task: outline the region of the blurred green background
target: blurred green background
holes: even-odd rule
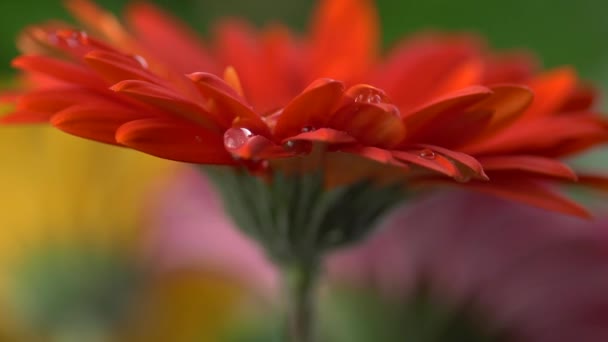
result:
[[[568,64],[576,66],[583,76],[602,85],[608,85],[608,45],[604,42],[608,34],[608,25],[605,20],[605,14],[608,10],[608,2],[599,0],[512,0],[508,1],[452,0],[427,0],[423,1],[401,0],[378,0],[383,28],[385,46],[389,46],[405,34],[423,28],[455,29],[480,32],[487,37],[494,48],[526,48],[536,52],[547,67]],[[247,17],[260,24],[271,21],[280,21],[288,23],[298,29],[304,29],[314,1],[308,0],[291,0],[287,1],[265,0],[248,1],[232,0],[185,0],[181,1],[155,0],[158,4],[189,22],[192,27],[202,31],[206,30],[215,18],[227,15]],[[13,38],[23,26],[53,18],[69,19],[60,1],[21,0],[0,2],[2,17],[0,21],[0,74],[10,73],[9,61],[16,54]],[[117,12],[127,3],[123,0],[98,0],[101,5]]]

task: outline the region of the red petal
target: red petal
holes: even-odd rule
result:
[[[58,60],[50,57],[42,56],[20,56],[13,60],[12,65],[17,68],[28,71],[40,73],[68,83],[89,87],[104,87],[105,83],[100,80],[95,74],[80,65],[74,63]]]
[[[309,132],[305,132],[288,138],[283,141],[283,143],[294,140],[314,141],[318,142],[322,142],[332,144],[342,144],[355,143],[356,141],[353,137],[348,134],[347,133],[329,128],[320,128]]]
[[[508,156],[499,156],[483,157],[479,159],[483,167],[487,171],[520,171],[572,180],[576,180],[578,175],[568,166],[556,160],[537,156],[513,155]]]
[[[533,98],[533,94],[530,89],[525,87],[512,85],[500,85],[490,87],[493,94],[485,99],[477,103],[469,109],[473,111],[478,110],[485,110],[493,112],[492,120],[488,128],[488,132],[493,132],[499,130],[507,125],[517,119],[532,102]]]
[[[595,190],[599,190],[608,192],[608,176],[599,174],[585,173],[578,172],[578,180],[577,184],[580,185],[589,187]]]
[[[385,64],[379,67],[379,71],[374,78],[372,83],[385,90],[394,100],[395,105],[399,107],[402,112],[408,112],[439,95],[441,90],[447,91],[452,79],[455,86],[458,82],[459,74],[466,75],[466,66],[474,66],[480,55],[480,43],[474,39],[470,35],[464,36],[449,37],[433,35],[423,35],[409,40],[389,54]],[[461,84],[472,81],[463,78]]]
[[[373,2],[369,0],[326,0],[320,2],[320,6],[314,15],[311,28],[312,34],[312,77],[329,77],[346,81],[356,81],[368,68],[375,60],[379,44],[379,25],[376,11]]]
[[[486,58],[486,67],[483,84],[516,83],[523,83],[530,79],[537,68],[538,62],[534,56],[527,52],[516,52],[512,53],[504,53]]]
[[[435,96],[439,96],[457,91],[477,84],[481,84],[482,74],[484,66],[480,58],[473,58],[464,62],[452,69],[449,74],[444,75],[444,79],[439,83],[434,91]]]
[[[405,127],[399,115],[399,111],[394,105],[386,104],[360,103],[354,102],[339,110],[333,115],[329,123],[330,126],[336,129],[344,131],[357,139],[361,144],[374,146],[392,148],[401,142],[405,137],[406,131]]]
[[[371,160],[384,164],[398,166],[404,168],[408,168],[407,164],[403,163],[394,157],[393,152],[383,149],[374,147],[366,146],[365,147],[353,148],[345,148],[343,152],[348,152],[356,154],[364,157]]]
[[[464,175],[461,174],[459,169],[455,166],[453,162],[441,155],[429,149],[421,149],[423,150],[411,151],[392,151],[392,156],[401,161],[414,164],[426,169],[435,171],[456,179],[463,179]]]
[[[109,103],[117,106],[114,100],[107,95],[112,93],[104,89],[100,90],[96,90],[79,87],[57,87],[55,88],[47,89],[28,92],[17,99],[16,105],[17,109],[29,111],[53,113],[59,111],[76,104],[87,104],[101,106]]]
[[[586,117],[566,116],[540,118],[536,120],[512,126],[494,136],[489,137],[476,143],[461,148],[463,152],[474,155],[478,154],[482,154],[486,155],[499,153],[520,154],[531,154],[544,155],[544,151],[551,151],[557,148],[568,150],[568,146],[579,142],[589,136],[606,135],[606,128],[599,122],[593,118]]]
[[[204,164],[234,164],[233,157],[224,149],[223,137],[200,126],[169,119],[157,118],[151,118],[132,121],[124,124],[116,131],[116,141],[126,146],[161,158],[179,161]]]
[[[162,84],[163,82],[159,78],[148,71],[135,59],[118,53],[107,51],[92,51],[85,56],[85,60],[89,66],[97,72],[97,74],[111,84],[117,83],[124,80],[143,80],[153,83]]]
[[[235,90],[218,77],[214,75],[200,72],[188,75],[205,98],[213,101],[209,109],[215,116],[218,121],[227,126],[231,126],[236,117],[237,121],[233,125],[240,127],[245,127],[254,133],[266,136],[270,135],[269,129],[260,116],[253,111],[237,93]]]
[[[220,132],[222,130],[218,122],[215,121],[214,118],[201,107],[196,104],[191,102],[168,89],[152,83],[136,80],[127,80],[118,83],[111,87],[112,90],[132,97],[168,112],[176,114],[195,123],[205,126],[206,128]]]
[[[466,181],[471,178],[488,181],[489,177],[485,174],[484,169],[479,161],[473,157],[467,154],[455,151],[438,146],[424,144],[420,144],[415,147],[425,148],[442,154],[453,162],[458,168],[462,177],[459,181]]]
[[[528,119],[544,116],[554,115],[557,110],[562,106],[574,91],[577,83],[577,77],[575,72],[570,68],[561,68],[546,73],[537,77],[531,81],[529,86],[533,91],[535,95],[535,100],[525,114],[525,118]]]
[[[93,30],[96,35],[102,35],[105,40],[122,47],[127,47],[126,44],[130,43],[130,38],[128,33],[113,14],[104,10],[91,1],[87,0],[69,0],[65,2],[66,6],[75,17],[88,28]]]
[[[459,112],[486,98],[492,94],[491,90],[485,87],[477,86],[473,86],[441,97],[423,105],[418,109],[403,115],[404,122],[408,131],[413,132],[425,123],[442,113],[451,112]]]
[[[197,34],[180,22],[150,3],[136,3],[130,5],[127,10],[127,19],[136,32],[138,42],[144,45],[147,51],[156,56],[164,63],[173,67],[184,73],[190,73],[199,70],[204,70],[215,73],[220,71],[203,45]]]
[[[18,110],[14,112],[9,113],[0,117],[0,123],[5,124],[24,124],[43,123],[48,122],[50,118],[54,113]]]
[[[283,110],[277,121],[274,131],[274,135],[279,141],[289,137],[302,133],[302,130],[308,127],[317,128],[323,127],[333,113],[340,102],[344,91],[344,87],[342,83],[331,79],[319,79],[314,82],[288,104]]]
[[[144,117],[146,114],[125,110],[121,108],[111,106],[103,107],[87,105],[77,105],[66,109],[51,117],[50,123],[65,132],[84,138],[111,144],[116,144],[115,133],[119,126],[126,122]]]
[[[527,179],[523,179],[519,178],[515,179],[511,178],[499,179],[494,176],[491,182],[483,183],[466,183],[465,188],[491,194],[500,197],[524,203],[549,210],[559,212],[584,218],[590,218],[591,216],[587,210],[576,203],[553,191],[539,182]]]
[[[295,156],[295,152],[288,151],[280,145],[278,145],[265,137],[256,134],[255,136],[249,137],[244,144],[235,149],[231,149],[230,152],[237,157],[248,160],[256,160],[271,159],[291,157]]]

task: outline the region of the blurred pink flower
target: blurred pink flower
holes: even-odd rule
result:
[[[373,286],[387,294],[407,297],[421,282],[430,287],[431,296],[439,298],[456,308],[472,304],[495,329],[506,331],[517,341],[545,342],[572,341],[608,341],[608,220],[602,219],[593,222],[554,214],[478,194],[456,192],[430,197],[414,205],[398,210],[389,219],[384,230],[369,240],[366,244],[338,254],[331,259],[329,266],[335,279],[361,286]]]
[[[272,265],[266,260],[263,250],[256,244],[236,229],[230,219],[222,210],[220,198],[211,184],[199,172],[186,168],[179,170],[162,195],[162,201],[152,206],[152,226],[148,251],[152,252],[160,266],[169,269],[199,267],[223,273],[245,283],[264,294],[271,294],[278,290],[277,275]]]
[[[403,206],[388,218],[381,230],[362,245],[334,254],[327,265],[330,281],[366,288],[373,288],[388,296],[407,298],[422,281],[430,287],[431,295],[454,307],[473,304],[495,328],[508,331],[518,341],[550,342],[563,341],[608,341],[608,224],[608,220],[586,221],[512,203],[479,194],[459,192],[446,192]],[[156,257],[167,268],[190,267],[200,265],[227,273],[271,298],[276,295],[278,288],[276,271],[256,245],[231,226],[229,219],[224,216],[219,198],[206,180],[194,171],[184,170],[176,179],[153,214],[156,226],[151,242]]]

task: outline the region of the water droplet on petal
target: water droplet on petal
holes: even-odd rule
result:
[[[86,44],[86,43],[88,39],[88,35],[83,31],[77,31],[79,32],[73,31],[69,36],[65,37],[66,44],[70,47],[76,47],[80,45]]]
[[[355,102],[360,103],[380,104],[388,102],[388,99],[386,95],[382,90],[370,86],[362,85],[351,87],[348,92],[353,97]]]
[[[288,141],[284,143],[284,147],[287,149],[291,149],[295,147],[296,143],[295,141],[291,140],[289,141]]]
[[[52,32],[48,34],[47,39],[50,44],[55,45],[59,42],[59,38],[56,32]]]
[[[423,150],[419,152],[419,156],[422,158],[430,160],[434,160],[436,157],[436,153],[429,149],[423,149]]]
[[[249,138],[253,136],[252,132],[245,128],[229,128],[224,134],[224,143],[225,147],[229,150],[235,150],[241,147],[246,144]]]
[[[133,59],[139,63],[144,69],[146,69],[150,66],[149,65],[146,59],[143,57],[139,55],[132,55]]]
[[[315,130],[315,127],[308,125],[306,126],[304,126],[301,130],[302,133],[305,133],[310,132]]]

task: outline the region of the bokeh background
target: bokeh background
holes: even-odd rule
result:
[[[209,185],[183,165],[71,137],[44,127],[0,127],[0,337],[0,341],[30,342],[123,341],[230,341],[271,341],[281,323],[276,302],[276,274],[256,249],[231,230]],[[550,341],[606,341],[607,321],[556,314],[588,309],[605,318],[607,300],[600,290],[608,287],[608,241],[603,200],[594,199],[600,220],[592,223],[551,215],[541,211],[458,193],[419,204],[391,221],[395,229],[373,241],[371,246],[337,256],[330,264],[330,277],[336,285],[323,287],[325,327],[330,341],[395,341],[406,337],[411,341],[508,341],[509,334],[548,332],[555,325],[567,322],[569,329],[558,330],[560,336],[540,333],[530,341],[539,341],[542,334]],[[527,49],[538,55],[545,68],[570,64],[605,93],[608,88],[608,26],[605,20],[608,2],[593,0],[522,0],[500,1],[462,0],[430,0],[420,1],[378,0],[385,49],[410,32],[427,29],[480,33],[497,49]],[[297,31],[305,31],[314,2],[309,0],[186,0],[180,1],[152,0],[205,35],[217,19],[228,16],[245,17],[259,25],[277,21],[286,23]],[[24,26],[52,19],[71,20],[59,1],[0,1],[0,80],[8,85],[15,74],[9,62],[17,53],[13,39]],[[599,153],[578,162],[594,168],[607,163]],[[99,4],[118,14],[126,1],[98,0]],[[425,227],[424,233],[398,231],[405,221]],[[476,202],[486,211],[475,220],[464,220],[463,213],[479,212]],[[489,269],[500,275],[500,285],[488,283]],[[468,301],[474,297],[484,304],[481,312]],[[439,207],[442,219],[428,220]],[[586,293],[589,298],[572,297],[567,293]],[[453,230],[458,225],[469,227],[465,232]],[[556,226],[556,232],[535,228]],[[551,303],[566,303],[560,309]],[[545,317],[540,323],[531,317]]]

